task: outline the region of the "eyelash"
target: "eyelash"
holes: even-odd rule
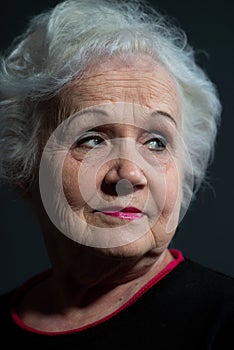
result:
[[[87,135],[78,139],[75,143],[76,146],[81,146],[85,147],[84,143],[88,143],[87,142],[95,139],[100,141],[100,143],[105,143],[105,142],[104,138],[97,134],[98,135],[94,134],[90,134],[92,135]],[[92,148],[92,147],[86,146],[90,148]],[[94,147],[98,147],[96,146],[92,146]]]
[[[90,148],[98,147],[101,143],[102,145],[106,144],[106,140],[101,136],[98,134],[90,134],[92,135],[87,135],[78,139],[75,143],[75,146],[78,147],[86,147],[92,149]],[[154,136],[142,144],[145,145],[155,141],[159,144],[159,148],[155,149],[151,149],[152,151],[156,151],[160,152],[166,149],[168,143],[165,137],[161,136]],[[101,142],[100,143],[96,145],[90,146],[84,144],[86,143],[93,140],[97,140]]]
[[[158,151],[162,151],[166,149],[167,145],[167,140],[163,137],[156,136],[158,137],[154,137],[150,139],[146,142],[145,141],[144,145],[147,144],[151,143],[152,142],[157,141],[157,142],[159,145],[159,149],[155,150]],[[153,149],[150,150],[154,151]]]

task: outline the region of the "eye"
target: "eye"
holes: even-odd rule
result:
[[[77,140],[75,144],[76,144],[77,147],[83,147],[90,148],[90,149],[95,147],[100,146],[100,145],[105,143],[105,141],[101,136],[97,135],[92,135],[84,137],[83,137]]]
[[[162,151],[166,149],[166,145],[167,143],[165,139],[163,138],[156,137],[154,138],[153,138],[146,142],[145,145],[147,145],[149,150],[156,151]]]

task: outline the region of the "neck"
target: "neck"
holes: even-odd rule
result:
[[[127,302],[150,280],[156,275],[174,259],[168,250],[165,250],[156,260],[155,255],[151,251],[151,257],[154,261],[149,262],[149,256],[144,263],[140,261],[128,270],[128,278],[121,279],[116,277],[117,268],[111,272],[105,274],[105,278],[98,277],[96,283],[94,283],[94,275],[91,283],[80,278],[76,278],[76,286],[73,281],[66,277],[62,274],[54,273],[51,278],[45,281],[32,290],[25,299],[21,306],[21,315],[24,322],[30,326],[38,329],[50,331],[61,331],[81,327],[101,319],[118,309]],[[41,313],[45,316],[41,319]]]

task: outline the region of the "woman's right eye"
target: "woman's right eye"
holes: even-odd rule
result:
[[[84,137],[76,141],[76,147],[84,147],[91,148],[89,149],[102,145],[100,144],[104,144],[105,140],[101,137],[96,135],[90,136]]]

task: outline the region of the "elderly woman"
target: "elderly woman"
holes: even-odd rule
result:
[[[221,107],[215,86],[195,62],[192,48],[187,44],[185,34],[171,24],[159,13],[137,1],[119,1],[69,0],[60,3],[54,8],[37,16],[31,20],[25,33],[16,40],[1,64],[0,104],[1,180],[12,185],[30,204],[37,215],[51,262],[51,269],[35,276],[18,289],[1,296],[1,338],[8,337],[8,345],[16,341],[25,346],[54,346],[64,348],[98,346],[105,349],[118,349],[122,347],[133,349],[147,348],[170,349],[175,346],[182,349],[223,349],[234,347],[233,329],[234,321],[234,282],[232,278],[208,269],[184,257],[182,252],[170,247],[170,243],[180,222],[204,179],[209,162],[212,158],[217,129],[220,121]]]

